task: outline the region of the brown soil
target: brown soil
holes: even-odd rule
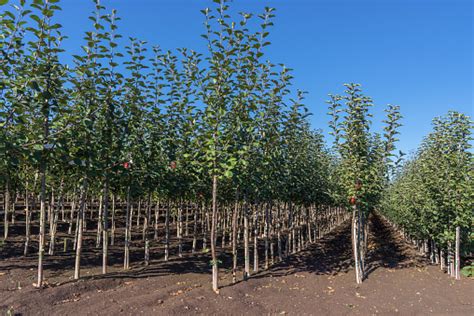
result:
[[[230,285],[231,277],[229,271],[221,271],[221,288],[219,296],[210,291],[209,254],[188,255],[165,262],[160,258],[154,259],[148,268],[136,263],[129,272],[122,272],[118,258],[106,276],[100,276],[100,251],[90,252],[83,262],[83,280],[76,282],[72,281],[72,257],[64,255],[47,256],[46,276],[49,286],[42,290],[35,289],[36,261],[35,256],[26,257],[12,256],[0,261],[0,311],[3,315],[9,309],[13,314],[34,315],[55,315],[124,314],[129,315],[168,314],[292,314],[333,315],[356,314],[390,314],[411,315],[433,314],[444,315],[474,315],[474,281],[466,278],[456,281],[418,256],[415,250],[401,240],[380,217],[372,216],[371,221],[371,232],[369,240],[368,276],[362,285],[356,286],[352,266],[349,222],[343,225],[305,250],[272,267],[267,271],[253,275],[248,281],[241,281],[234,285]],[[11,253],[9,246],[4,244],[4,254]]]

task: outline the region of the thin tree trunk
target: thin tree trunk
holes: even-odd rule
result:
[[[270,226],[269,219],[269,209],[270,205],[268,202],[265,206],[264,223],[264,228],[265,248],[265,269],[268,269],[269,265],[269,224]]]
[[[280,216],[281,209],[281,205],[279,202],[277,205],[277,239],[278,257],[278,261],[282,261],[282,247],[281,232],[282,224]]]
[[[212,267],[212,288],[215,293],[219,294],[218,285],[218,262],[216,252],[216,236],[217,214],[218,216],[217,209],[217,175],[213,175],[212,194],[212,210],[211,235],[210,237],[211,241],[211,245]]]
[[[246,280],[250,277],[250,262],[249,243],[249,222],[248,205],[246,199],[246,197],[244,197],[244,273],[243,277],[245,281]]]
[[[101,194],[99,197],[98,220],[97,218],[97,221],[96,241],[96,248],[99,248],[101,244],[102,233],[103,217],[103,202],[104,198]]]
[[[451,241],[448,241],[447,258],[447,263],[448,273],[450,276],[454,276],[454,264],[453,257],[452,246]]]
[[[108,219],[108,215],[109,193],[109,180],[107,175],[106,177],[103,190],[103,216],[102,235],[103,233],[102,240],[102,274],[107,274],[108,252],[109,234]]]
[[[115,194],[112,194],[112,206],[111,231],[110,233],[111,237],[110,244],[113,246],[115,242],[115,237],[116,223],[115,219],[116,211],[116,198]]]
[[[254,255],[253,270],[254,272],[258,272],[259,268],[258,263],[259,265],[258,250],[258,210],[259,206],[257,203],[254,207],[254,222],[253,220],[254,226],[254,231],[253,229],[254,237]]]
[[[13,226],[15,224],[16,210],[16,205],[18,197],[16,192],[14,190],[13,195],[13,201],[11,207],[11,222]]]
[[[54,203],[54,196],[52,196],[51,201],[52,199],[51,205],[53,216],[50,227],[50,240],[49,255],[53,255],[55,250],[56,236],[58,220],[59,220],[59,211],[62,206],[63,206],[64,198],[64,180],[65,179],[61,178],[58,203],[57,207]]]
[[[360,237],[359,238],[360,261],[361,277],[362,282],[365,276],[365,257],[367,246],[367,237],[366,239],[367,234],[368,226],[365,219],[364,213],[359,210],[359,218],[358,233]]]
[[[159,215],[159,210],[160,204],[158,200],[155,206],[155,210],[154,229],[154,240],[157,240],[158,238],[158,233]]]
[[[148,195],[146,213],[145,219],[143,225],[143,238],[145,242],[145,256],[144,254],[145,265],[149,265],[149,238],[148,233],[149,223],[151,219],[151,192],[149,192]]]
[[[169,230],[170,232],[169,225],[170,207],[170,202],[168,199],[168,201],[165,213],[165,261],[168,261],[169,257]]]
[[[76,218],[75,233],[74,238],[74,242],[73,249],[76,250],[77,248],[78,235],[79,227],[79,221],[80,219],[79,214],[79,210],[78,210]],[[79,206],[80,204],[80,199],[79,201]]]
[[[130,251],[129,247],[130,237],[129,235],[131,230],[130,231],[131,221],[131,206],[130,195],[131,191],[130,184],[127,188],[126,209],[126,219],[125,234],[124,255],[124,269],[128,271],[130,263],[129,260],[130,255],[129,253]]]
[[[31,219],[30,210],[30,194],[26,188],[25,197],[25,219],[26,223],[25,232],[24,256],[26,256],[28,253],[30,238],[30,223]],[[28,183],[27,182],[26,187],[28,187]]]
[[[358,220],[358,211],[356,206],[354,204],[353,208],[352,229],[352,235],[353,251],[355,267],[356,282],[357,284],[361,284],[362,282],[362,278],[360,272],[360,263],[359,254],[360,256],[359,248],[360,244],[359,240],[358,225],[359,225]]]
[[[52,219],[50,222],[50,239],[48,255],[54,255],[56,239],[57,224],[58,222],[59,210],[53,203],[50,207],[52,208]]]
[[[44,256],[45,236],[45,222],[46,218],[45,214],[46,202],[46,166],[45,157],[43,156],[41,161],[40,170],[40,181],[41,185],[40,194],[40,223],[38,255],[38,276],[36,286],[40,289],[43,285],[43,260]],[[46,130],[45,132],[46,136],[47,134]],[[44,124],[47,125],[47,122]]]
[[[194,212],[193,227],[193,236],[192,247],[192,251],[193,255],[196,251],[197,241],[197,220],[199,208],[196,208]]]
[[[440,269],[443,270],[445,269],[446,262],[445,259],[445,254],[443,249],[440,249],[439,253]]]
[[[145,265],[148,266],[149,264],[150,257],[149,250],[149,241],[148,237],[146,237],[145,244],[145,250],[144,248],[145,253],[144,255]],[[146,223],[148,221],[146,217],[145,219]]]
[[[455,239],[455,262],[454,275],[456,279],[456,280],[460,280],[461,277],[460,272],[460,234],[461,236],[460,230],[460,226],[457,226],[456,228]]]
[[[233,283],[237,282],[236,281],[237,263],[237,231],[238,218],[239,204],[238,197],[239,199],[239,193],[238,189],[236,189],[235,200],[234,211],[232,215],[232,247],[233,263],[232,267]]]
[[[79,279],[80,275],[80,265],[82,246],[83,229],[85,212],[84,214],[86,196],[87,184],[87,179],[88,178],[84,177],[80,191],[80,203],[79,210],[77,216],[78,217],[77,234],[75,264],[74,279]]]
[[[5,192],[4,211],[4,239],[5,241],[8,237],[9,229],[9,221],[8,216],[10,208],[10,181],[8,173],[7,175]]]
[[[72,233],[72,229],[74,221],[74,215],[76,204],[76,198],[74,195],[70,208],[71,206],[70,215],[68,231],[68,234],[71,235]]]
[[[206,203],[204,200],[202,203],[202,213],[203,211],[201,222],[202,220],[202,234],[203,238],[202,249],[203,251],[207,251],[207,240],[208,222],[208,213],[206,209]]]
[[[189,222],[189,203],[186,203],[185,220],[185,237],[188,237],[189,233],[188,220]]]
[[[177,230],[178,248],[178,255],[181,259],[182,255],[182,232],[183,228],[182,217],[182,206],[183,202],[181,201],[178,206],[178,212],[177,217],[178,215],[177,224]]]
[[[149,247],[148,228],[148,217],[144,217],[143,234],[143,238],[145,242],[144,253],[144,257],[145,265],[149,266]]]

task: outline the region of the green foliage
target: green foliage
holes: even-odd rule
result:
[[[309,111],[304,104],[304,92],[292,88],[292,70],[284,65],[273,63],[266,54],[275,10],[267,7],[261,14],[241,13],[236,17],[232,16],[228,1],[214,0],[214,7],[202,10],[205,29],[202,37],[208,47],[204,53],[184,48],[167,52],[140,39],[130,38],[127,46],[122,48],[117,24],[120,19],[115,10],[109,10],[94,0],[90,27],[84,34],[81,50],[69,65],[63,62],[62,27],[54,18],[61,8],[58,0],[18,1],[1,12],[0,23],[0,185],[13,192],[27,189],[34,195],[40,191],[40,182],[45,181],[48,194],[59,188],[73,195],[88,181],[87,195],[96,196],[108,190],[123,196],[130,190],[133,199],[153,195],[160,198],[210,201],[212,177],[219,179],[219,200],[226,202],[238,199],[263,202],[291,202],[295,204],[346,205],[353,195],[362,211],[367,212],[378,209],[416,238],[431,238],[441,245],[454,241],[454,228],[460,225],[464,242],[472,231],[474,202],[474,162],[470,145],[472,122],[469,117],[455,111],[434,120],[434,129],[414,157],[400,165],[402,154],[394,155],[401,115],[398,106],[388,105],[382,133],[372,132],[371,125],[372,99],[363,94],[359,84],[346,84],[344,95],[331,95],[329,103],[330,125],[335,143],[332,151],[326,148],[322,134],[311,129],[308,122]],[[0,6],[9,2],[0,0]]]
[[[387,111],[387,119],[383,121],[386,125],[383,141],[380,135],[371,131],[371,114],[369,110],[373,105],[371,97],[364,96],[359,84],[346,84],[345,95],[330,95],[329,109],[331,133],[334,137],[334,148],[337,153],[337,165],[333,176],[340,187],[333,192],[336,198],[343,203],[348,203],[349,197],[356,197],[357,203],[363,211],[368,212],[378,207],[381,195],[389,179],[389,172],[392,163],[390,157],[393,157],[394,144],[397,140],[399,121],[401,117],[398,106],[389,105]]]
[[[291,69],[267,60],[266,54],[275,9],[266,8],[258,15],[243,12],[236,17],[231,15],[228,1],[217,1],[215,7],[203,10],[205,31],[202,36],[208,45],[207,51],[202,53],[184,48],[173,51],[162,51],[159,46],[150,46],[140,39],[130,38],[127,46],[121,47],[117,13],[104,7],[98,0],[92,1],[93,10],[89,17],[90,27],[85,31],[80,53],[74,55],[70,66],[62,62],[62,26],[55,21],[55,13],[61,9],[59,1],[38,1],[27,3],[23,1],[2,13],[0,45],[0,55],[8,57],[0,65],[0,126],[0,185],[15,191],[27,187],[35,193],[39,190],[38,173],[46,175],[46,191],[50,192],[63,183],[65,192],[77,193],[84,178],[88,180],[88,194],[98,194],[106,184],[114,193],[124,195],[130,185],[132,198],[150,194],[166,198],[210,199],[211,180],[214,175],[219,178],[219,199],[234,200],[236,191],[241,191],[240,198],[269,201],[277,199],[307,204],[317,202],[330,204],[334,202],[331,192],[335,190],[333,166],[335,161],[326,149],[320,132],[311,130],[307,121],[309,113],[304,105],[304,93],[290,89],[292,82]]]
[[[386,216],[405,229],[412,237],[420,239],[432,239],[439,245],[443,247],[449,242],[454,242],[456,226],[460,226],[463,240],[467,240],[472,229],[474,200],[474,187],[472,183],[474,172],[474,162],[470,148],[472,122],[468,116],[451,110],[446,116],[435,118],[433,122],[433,131],[425,139],[417,153],[398,170],[395,179],[388,189],[385,195],[382,209]],[[462,242],[463,246],[470,243]]]
[[[474,264],[471,264],[471,265],[463,267],[461,270],[461,272],[464,276],[472,278],[473,276],[474,278]]]

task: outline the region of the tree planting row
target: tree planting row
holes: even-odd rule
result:
[[[461,255],[467,257],[472,256],[474,213],[474,162],[471,149],[471,141],[472,121],[468,116],[451,110],[447,115],[433,119],[433,130],[424,140],[417,152],[405,162],[397,172],[393,182],[389,186],[383,200],[381,209],[384,215],[410,240],[417,245],[421,252],[429,254],[432,262],[440,265],[441,269],[447,269],[448,274],[460,279]],[[466,270],[467,275],[471,273]]]

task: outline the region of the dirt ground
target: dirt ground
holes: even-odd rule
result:
[[[137,262],[128,273],[121,270],[120,260],[116,260],[107,275],[100,276],[100,250],[84,260],[82,274],[85,278],[78,282],[72,281],[73,267],[72,259],[61,254],[47,258],[46,275],[48,287],[42,290],[35,289],[32,285],[35,281],[36,271],[36,259],[34,255],[29,257],[13,256],[0,260],[0,312],[21,315],[105,315],[122,314],[126,315],[241,314],[344,315],[348,314],[363,315],[383,314],[418,315],[432,314],[439,315],[474,315],[474,280],[465,278],[456,281],[418,256],[415,250],[400,239],[380,217],[372,216],[368,261],[368,277],[361,286],[356,285],[351,259],[350,226],[346,223],[321,240],[266,271],[255,274],[248,280],[231,285],[231,273],[221,270],[221,288],[219,296],[210,291],[210,271],[208,254],[187,255],[165,262],[160,258],[154,258],[148,268]]]

